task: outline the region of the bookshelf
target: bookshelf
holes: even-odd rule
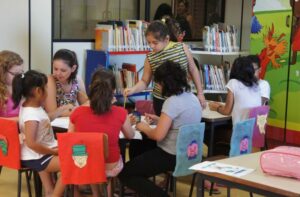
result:
[[[229,79],[230,69],[231,65],[228,63],[224,63],[223,57],[226,56],[235,56],[248,55],[248,51],[228,52],[204,51],[205,50],[194,50],[190,49],[191,52],[194,57],[205,56],[217,56],[221,58],[221,63],[219,64],[205,64],[203,60],[199,61],[200,65],[200,78],[202,85],[204,95],[205,94],[218,94],[222,95],[227,94],[226,85]]]

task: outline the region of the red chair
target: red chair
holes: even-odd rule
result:
[[[30,197],[32,196],[31,191],[30,180],[30,176],[31,170],[26,168],[22,168],[21,166],[20,157],[20,149],[19,132],[17,122],[10,120],[0,118],[0,164],[1,166],[10,168],[18,170],[18,195],[16,196],[20,197],[21,196],[22,174],[24,173],[26,178],[28,194],[29,196]]]
[[[73,184],[77,185],[86,184],[99,184],[104,185],[105,196],[107,196],[107,192],[106,183],[107,181],[105,171],[105,158],[107,154],[107,137],[104,133],[86,132],[74,132],[70,133],[61,133],[57,134],[58,142],[58,151],[60,163],[62,183],[68,185]]]

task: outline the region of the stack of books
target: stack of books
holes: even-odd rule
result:
[[[95,32],[95,50],[114,51],[149,51],[150,49],[146,40],[145,35],[145,31],[147,27],[147,23],[140,20],[128,20],[124,21],[113,21],[101,22],[96,25]]]
[[[239,33],[237,28],[233,25],[229,25],[225,26],[224,24],[214,24],[211,26],[205,26],[203,30],[203,37],[204,49],[208,51],[221,52],[237,52],[240,50],[239,45]]]

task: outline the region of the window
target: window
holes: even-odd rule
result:
[[[54,40],[69,39],[94,39],[94,29],[97,23],[101,21],[108,20],[116,20],[133,19],[137,19],[139,10],[138,7],[139,3],[137,2],[140,0],[53,0],[54,4],[53,3],[54,26],[53,28]]]

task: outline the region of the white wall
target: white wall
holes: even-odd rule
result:
[[[29,44],[28,21],[28,0],[0,0],[0,24],[1,28],[0,33],[0,51],[5,50],[10,50],[15,52],[19,54],[24,60],[24,69],[27,70],[29,65],[28,66],[29,57],[28,59],[29,53]]]
[[[48,74],[51,72],[51,20],[52,22],[51,15],[51,7],[52,5],[51,0],[31,0],[31,68]]]

